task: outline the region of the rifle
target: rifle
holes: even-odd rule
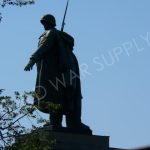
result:
[[[61,32],[63,32],[65,24],[65,20],[68,7],[69,1],[69,0],[67,2],[65,11],[63,19],[61,28]]]

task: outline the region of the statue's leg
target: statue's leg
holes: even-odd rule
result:
[[[61,111],[57,111],[59,112],[51,112],[50,115],[50,125],[51,125],[55,128],[61,128],[62,126],[62,119],[63,115]]]
[[[79,99],[77,100],[76,98],[74,110],[67,113],[66,116],[66,122],[67,126],[71,133],[72,132],[82,134],[87,134],[92,135],[92,130],[89,128],[90,127],[82,123],[81,118],[81,99]]]
[[[69,128],[71,132],[79,133],[83,134],[87,134],[91,135],[92,134],[92,130],[89,128],[90,127],[82,123],[81,118],[81,101],[82,103],[81,99],[73,97],[74,105],[73,109],[68,111],[66,114],[66,124],[68,128]]]
[[[76,89],[75,89],[72,87],[68,87],[67,89],[66,87],[65,95],[66,101],[65,99],[66,104],[64,105],[68,106],[66,108],[66,124],[68,128],[73,128],[80,124],[81,122],[81,100],[80,98],[76,98]]]
[[[74,103],[73,109],[68,111],[66,114],[66,124],[68,128],[73,128],[77,126],[81,123],[81,100],[78,100],[75,102]]]

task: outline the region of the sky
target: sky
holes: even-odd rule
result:
[[[66,21],[65,31],[70,34],[75,38],[75,45],[74,52],[78,59],[80,66],[82,89],[83,98],[82,103],[82,120],[85,124],[89,125],[92,130],[94,135],[110,136],[110,147],[128,148],[132,148],[150,145],[150,108],[150,71],[149,67],[150,61],[149,57],[150,55],[150,0],[81,0],[70,0]],[[57,28],[60,29],[66,3],[66,0],[36,0],[35,4],[30,6],[20,7],[7,6],[4,8],[0,8],[0,12],[3,14],[3,19],[0,25],[0,88],[6,89],[6,93],[12,96],[14,91],[29,91],[34,89],[36,77],[36,68],[35,66],[31,72],[24,72],[24,67],[28,62],[30,55],[37,49],[38,38],[44,30],[40,23],[40,19],[44,14],[51,13],[56,17],[57,23]],[[45,117],[49,117],[47,115],[41,114]]]

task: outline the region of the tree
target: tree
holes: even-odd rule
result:
[[[44,150],[42,145],[42,149],[39,145],[40,138],[42,137],[42,141],[44,138],[45,140],[46,145],[45,150],[51,150],[51,146],[56,142],[54,141],[50,141],[46,139],[47,135],[41,135],[41,133],[35,131],[37,131],[44,123],[48,122],[42,118],[36,107],[32,104],[32,100],[31,99],[35,97],[35,93],[33,92],[25,92],[21,95],[18,91],[14,92],[14,97],[12,97],[5,95],[3,97],[4,90],[0,88],[0,139],[0,149],[15,150],[21,149],[24,150],[32,149],[33,150]],[[52,110],[53,108],[53,111],[57,111],[59,108],[59,106],[52,104],[51,103],[48,107]],[[20,137],[21,137],[25,136],[23,135],[27,136],[26,141],[24,142],[19,142],[15,144],[17,138],[19,141]],[[28,120],[30,122],[30,126],[24,123]]]
[[[2,2],[0,4],[1,8],[3,8],[7,6],[8,5],[18,6],[21,7],[22,6],[34,4],[34,0],[2,0]],[[2,13],[0,13],[0,23],[2,19]]]

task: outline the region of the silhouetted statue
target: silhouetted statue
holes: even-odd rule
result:
[[[62,116],[65,115],[66,117],[66,125],[69,131],[73,131],[79,133],[92,134],[90,128],[81,122],[81,102],[82,96],[81,92],[80,79],[79,68],[77,60],[73,53],[74,39],[69,34],[60,31],[55,28],[56,22],[54,16],[48,14],[42,17],[41,22],[45,29],[45,32],[40,36],[37,50],[33,53],[31,57],[29,62],[25,68],[25,71],[30,71],[36,62],[37,68],[37,76],[35,92],[39,95],[35,98],[35,104],[41,112],[50,113],[50,123],[54,129],[62,129]],[[50,110],[48,106],[48,103],[60,104],[61,108],[56,111]]]

